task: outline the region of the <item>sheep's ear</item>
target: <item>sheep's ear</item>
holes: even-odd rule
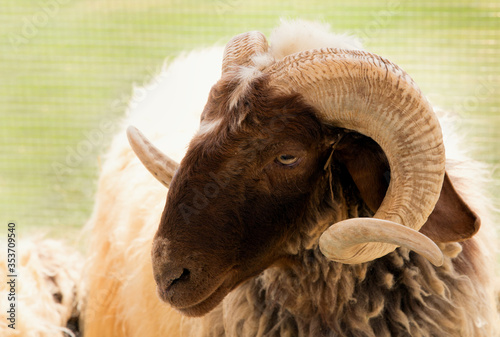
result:
[[[473,212],[456,191],[448,175],[446,173],[439,200],[429,218],[420,231],[436,242],[459,242],[471,238],[480,229],[480,218]]]
[[[334,156],[335,160],[343,164],[357,187],[361,197],[368,207],[375,213],[381,204],[384,198],[390,182],[390,173],[388,161],[380,147],[374,141],[369,138],[356,133],[348,133],[342,137],[341,141],[335,145]]]
[[[347,170],[358,190],[361,197],[369,208],[374,212],[379,208],[385,196],[390,180],[389,165],[385,156],[379,146],[372,139],[355,134],[346,134],[336,148],[334,154],[335,160],[343,164]],[[420,231],[436,242],[459,242],[472,237],[478,230],[480,226],[480,219],[462,199],[455,189],[448,175],[446,173],[439,200],[430,216]]]

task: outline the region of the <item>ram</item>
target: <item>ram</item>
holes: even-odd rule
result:
[[[218,49],[193,54],[167,68],[148,97],[130,112],[112,146],[102,170],[94,213],[89,225],[92,255],[86,266],[87,295],[84,316],[84,336],[483,336],[499,334],[494,288],[494,232],[488,220],[488,201],[479,185],[478,165],[455,150],[452,137],[446,133],[446,154],[441,125],[434,110],[410,77],[399,67],[385,58],[363,51],[357,39],[330,34],[325,26],[300,21],[285,23],[271,35],[271,46],[261,32],[251,32],[236,36],[226,45],[221,63],[213,60]],[[137,125],[152,141],[133,126],[126,129],[131,148],[123,135],[128,124]],[[184,156],[182,149],[191,130],[193,135]],[[201,111],[199,127],[196,131],[191,126]],[[151,173],[150,177],[135,156],[132,149]],[[168,188],[168,193],[154,178]]]

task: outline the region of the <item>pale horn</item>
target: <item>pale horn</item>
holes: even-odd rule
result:
[[[127,130],[127,135],[129,143],[137,156],[150,173],[165,186],[169,188],[173,176],[179,165],[178,163],[163,153],[157,148],[136,128],[130,125]]]

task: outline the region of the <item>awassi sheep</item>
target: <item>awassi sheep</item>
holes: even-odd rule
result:
[[[150,87],[142,88],[146,98],[135,101],[103,164],[94,212],[88,226],[91,256],[86,260],[83,330],[85,336],[493,336],[500,334],[494,289],[495,240],[489,217],[489,203],[481,187],[480,167],[461,152],[445,121],[439,122],[436,113],[412,80],[400,67],[381,57],[364,51],[356,39],[329,33],[327,26],[299,21],[285,23],[270,37],[270,45],[259,31],[233,37],[223,52],[217,48],[190,54],[171,64]]]

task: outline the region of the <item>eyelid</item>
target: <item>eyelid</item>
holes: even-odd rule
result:
[[[299,159],[299,157],[289,154],[279,154],[275,159],[275,161],[284,166],[291,166],[297,163]],[[291,158],[287,159],[281,158],[286,156],[288,156]]]

